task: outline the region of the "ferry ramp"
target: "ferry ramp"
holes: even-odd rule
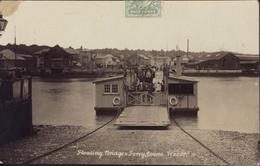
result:
[[[124,109],[117,119],[115,123],[115,125],[122,127],[142,127],[140,126],[149,127],[167,127],[170,125],[170,121],[168,112],[167,107],[163,106],[150,105],[146,105],[140,106],[142,105],[138,105],[134,106],[129,106]]]

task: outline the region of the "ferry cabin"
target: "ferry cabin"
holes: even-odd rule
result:
[[[94,81],[96,87],[95,88],[96,95],[95,96],[96,99],[95,108],[94,108],[97,112],[102,111],[117,110],[122,108],[125,107],[125,100],[124,81],[124,77],[123,75],[119,75],[121,76],[110,77]]]
[[[188,111],[197,113],[198,109],[199,111],[198,104],[198,81],[192,79],[188,77],[182,76],[169,76],[168,79],[168,108],[170,112],[179,111]]]

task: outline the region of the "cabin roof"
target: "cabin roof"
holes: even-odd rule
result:
[[[183,76],[175,76],[171,75],[167,78],[171,79],[182,80],[180,81],[190,82],[197,83],[198,81],[189,77]]]
[[[124,76],[122,75],[118,75],[120,76],[116,76],[104,78],[93,81],[93,83],[97,83],[110,81],[124,78]]]

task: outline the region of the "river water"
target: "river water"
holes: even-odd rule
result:
[[[182,124],[188,126],[190,125],[198,127],[200,129],[211,129],[243,132],[250,133],[259,133],[259,82],[258,78],[246,77],[232,77],[228,78],[214,77],[196,77],[192,78],[199,81],[198,97],[200,110],[197,117],[178,117]],[[105,116],[96,116],[94,111],[95,97],[94,84],[92,83],[93,79],[84,78],[78,79],[49,79],[33,78],[33,124],[56,125],[79,125],[87,127],[96,127],[110,118]]]

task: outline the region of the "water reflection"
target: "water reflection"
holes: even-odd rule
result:
[[[203,129],[213,129],[239,131],[252,133],[259,132],[258,107],[259,109],[259,89],[258,78],[240,77],[227,78],[201,77],[195,77],[199,82],[199,90],[198,97],[200,110],[197,117],[192,116],[176,115],[174,116],[180,125],[187,127],[195,127]],[[115,115],[96,116],[94,109],[95,101],[95,95],[94,84],[92,84],[93,79],[47,79],[33,78],[33,124],[72,125],[81,125],[87,127],[95,127],[111,119]]]

